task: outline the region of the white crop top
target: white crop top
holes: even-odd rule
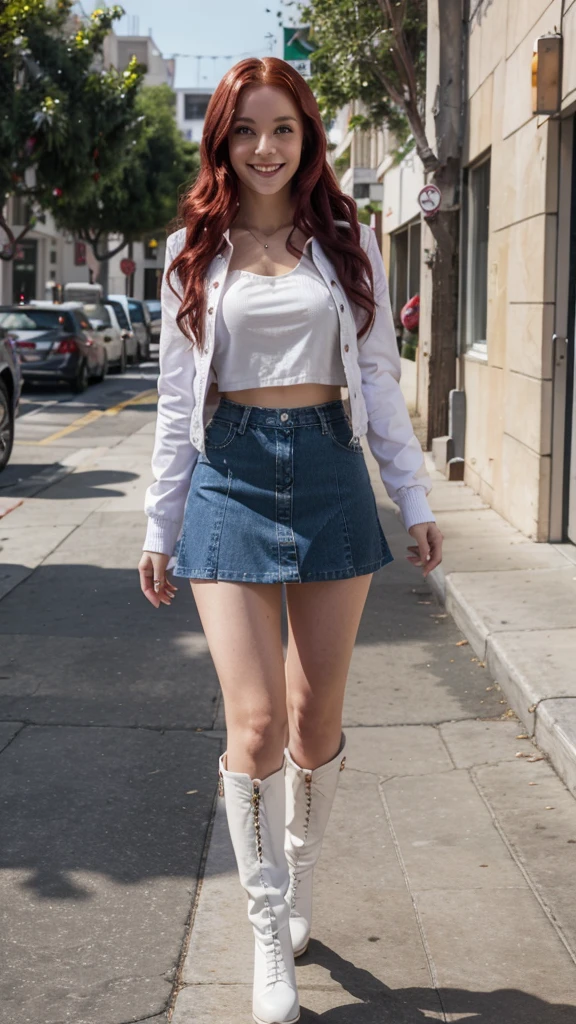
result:
[[[241,270],[229,270],[218,307],[215,328],[215,344],[213,364],[217,377],[219,392],[268,386],[313,383],[347,385],[340,350],[340,335],[338,315],[334,301],[320,273],[309,256],[304,254],[297,266],[287,273],[272,277]]]

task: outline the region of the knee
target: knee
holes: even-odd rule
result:
[[[236,720],[233,726],[237,742],[244,750],[247,756],[256,762],[265,757],[272,751],[282,750],[286,742],[287,730],[287,716],[283,708],[275,712],[257,709],[249,711],[241,720]]]
[[[341,713],[328,705],[315,701],[312,694],[299,694],[288,698],[288,706],[291,740],[297,740],[302,748],[308,749],[326,741],[331,745],[335,734],[340,732],[341,726]]]

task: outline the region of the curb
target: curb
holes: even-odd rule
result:
[[[468,641],[476,656],[485,662],[489,673],[499,684],[510,705],[538,746],[548,757],[553,767],[576,798],[576,697],[564,696],[544,696],[536,691],[532,682],[507,654],[499,640],[499,634],[491,632],[475,609],[460,591],[450,572],[447,576],[440,566],[427,578],[436,597],[444,606]]]

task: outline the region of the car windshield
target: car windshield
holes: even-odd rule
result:
[[[133,322],[139,323],[143,323],[144,319],[142,309],[138,302],[134,302],[128,301],[129,309],[131,318]]]
[[[62,328],[66,331],[73,331],[73,325],[70,315],[66,312],[55,310],[46,310],[37,308],[29,310],[0,310],[0,327],[20,331],[38,331]]]
[[[111,326],[111,323],[109,313],[103,305],[98,303],[83,303],[83,311],[94,327],[95,326],[100,325]]]
[[[159,300],[147,300],[146,304],[148,308],[149,313],[152,320],[161,319],[161,304]]]
[[[123,329],[130,330],[130,325],[123,307],[121,303],[115,300],[109,300],[108,304],[112,306],[116,314],[117,319],[120,326]]]

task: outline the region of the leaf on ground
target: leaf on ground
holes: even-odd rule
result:
[[[192,795],[198,793],[198,790],[196,789],[191,789],[193,790],[186,791],[186,795]]]
[[[518,739],[529,739],[529,735],[524,733],[523,734],[519,734],[515,737]]]
[[[531,762],[535,762],[545,760],[545,756],[543,755],[533,755],[529,757],[528,756],[528,761]]]
[[[459,646],[458,647],[467,645],[470,643],[469,642],[466,638],[455,643],[455,646]]]

